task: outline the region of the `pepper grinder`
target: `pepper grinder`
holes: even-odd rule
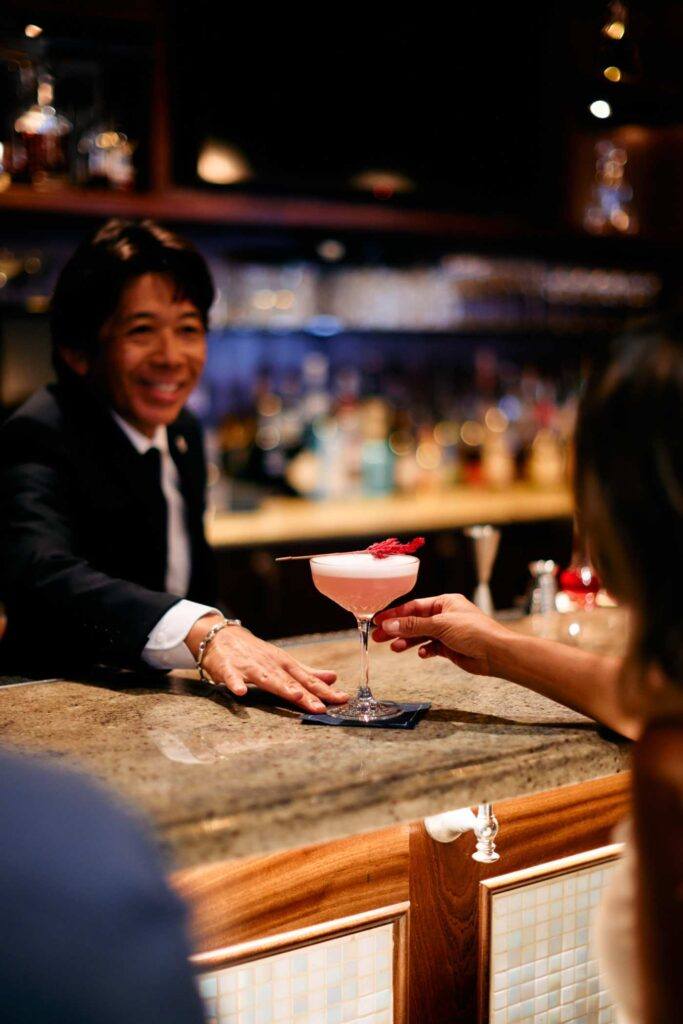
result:
[[[488,615],[493,615],[494,608],[489,584],[500,540],[500,531],[491,525],[475,525],[465,530],[465,535],[474,542],[474,554],[477,572],[478,583],[473,598],[475,605]]]
[[[557,580],[558,565],[553,561],[540,559],[530,563],[529,568],[532,578],[532,584],[529,597],[527,610],[530,615],[539,614],[543,615],[556,610]]]

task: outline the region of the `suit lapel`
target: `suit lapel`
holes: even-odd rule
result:
[[[196,437],[196,431],[189,431],[182,412],[180,418],[168,428],[169,450],[179,474],[181,490],[186,502],[188,510],[203,506],[205,480],[204,457]]]
[[[181,490],[185,501],[187,526],[190,539],[192,555],[192,571],[189,593],[202,600],[213,600],[213,585],[208,590],[205,580],[207,573],[207,549],[204,534],[203,516],[205,501],[206,472],[203,451],[197,428],[183,412],[175,423],[168,429],[169,449],[178,469]]]

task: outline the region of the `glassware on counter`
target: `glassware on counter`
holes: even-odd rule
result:
[[[602,587],[601,581],[587,560],[582,559],[578,561],[572,561],[571,565],[560,573],[559,581],[561,593],[569,595],[574,606],[588,609],[594,606],[598,594]]]
[[[369,684],[369,661],[368,642],[374,614],[414,588],[419,568],[419,560],[416,556],[399,554],[377,559],[368,552],[348,552],[344,553],[322,555],[312,558],[310,564],[314,584],[319,591],[355,616],[360,636],[361,654],[361,680],[357,694],[347,704],[328,708],[327,713],[336,717],[366,722],[397,717],[404,710],[394,702],[378,701],[372,694]]]
[[[499,545],[501,534],[499,530],[491,525],[475,525],[465,530],[465,535],[474,542],[474,554],[478,581],[473,598],[475,605],[488,615],[493,615],[494,607],[489,584]]]
[[[127,190],[133,188],[135,180],[135,170],[132,158],[135,146],[124,133],[119,131],[110,125],[100,124],[92,128],[81,136],[78,145],[78,151],[80,159],[79,176],[80,183],[89,186],[100,186],[121,190]]]
[[[570,565],[559,573],[559,580],[558,609],[562,611],[568,611],[576,609],[583,609],[590,610],[595,607],[599,593],[602,589],[602,583],[592,566],[578,528],[575,522],[572,556]]]

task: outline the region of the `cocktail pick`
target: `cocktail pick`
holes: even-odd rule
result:
[[[361,549],[353,551],[339,552],[293,556],[282,556],[275,559],[276,562],[298,560],[308,560],[329,555],[367,553],[372,554],[374,558],[382,559],[395,554],[411,554],[424,545],[424,537],[417,537],[407,543],[402,543],[393,537],[386,540],[369,545],[366,549]]]
[[[329,555],[365,553],[365,548],[354,551],[320,553],[293,556],[281,556],[275,558],[275,562],[285,562],[299,560],[309,560],[320,557],[325,557]]]
[[[473,598],[475,604],[488,615],[493,614],[494,608],[489,583],[500,540],[500,531],[491,525],[475,525],[465,530],[465,535],[473,540],[478,582]]]

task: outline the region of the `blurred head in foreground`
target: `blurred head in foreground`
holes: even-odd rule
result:
[[[173,422],[199,379],[206,357],[206,328],[214,291],[207,263],[190,242],[150,221],[136,223],[112,219],[79,246],[60,274],[51,303],[51,324],[54,365],[61,382],[81,380],[92,387],[117,413],[142,432],[152,437],[156,428]]]
[[[576,490],[578,514],[594,562],[610,591],[631,610],[633,618],[630,669],[626,676],[642,701],[650,687],[644,687],[644,679],[654,680],[654,691],[676,687],[683,699],[683,531],[683,319],[677,317],[626,336],[617,343],[607,364],[592,376],[582,400],[576,434]]]

